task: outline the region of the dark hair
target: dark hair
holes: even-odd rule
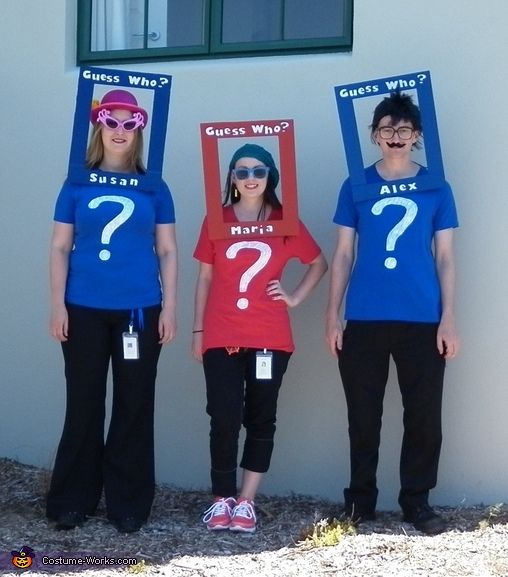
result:
[[[422,133],[422,124],[420,111],[418,107],[413,101],[410,95],[398,92],[392,92],[389,97],[385,97],[376,107],[374,111],[372,123],[370,126],[371,132],[371,138],[374,143],[374,134],[378,128],[379,123],[382,118],[386,116],[390,116],[392,123],[396,124],[402,121],[410,122],[415,131]],[[414,146],[421,149],[421,144],[417,141]]]

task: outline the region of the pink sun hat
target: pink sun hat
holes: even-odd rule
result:
[[[136,98],[129,91],[118,89],[117,89],[108,92],[102,97],[101,103],[93,102],[90,118],[92,123],[95,124],[98,119],[98,115],[101,110],[108,110],[110,111],[116,109],[126,110],[134,113],[139,112],[143,117],[144,123],[144,127],[146,127],[148,120],[148,113],[143,108],[139,107]]]

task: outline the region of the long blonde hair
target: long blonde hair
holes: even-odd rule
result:
[[[90,169],[95,169],[99,167],[104,157],[104,149],[101,132],[102,132],[102,124],[97,122],[94,126],[88,147],[86,153],[86,166]],[[141,127],[135,130],[133,143],[127,155],[127,168],[129,172],[138,173],[145,173],[146,169],[143,163],[142,157],[143,151],[143,135]]]

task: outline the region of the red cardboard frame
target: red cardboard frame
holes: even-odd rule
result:
[[[231,238],[246,238],[264,236],[293,236],[298,234],[299,228],[294,132],[293,120],[264,120],[260,121],[218,122],[204,123],[200,124],[206,204],[210,239]],[[223,191],[221,185],[221,165],[219,153],[219,139],[243,139],[237,148],[244,144],[246,140],[261,139],[273,140],[273,136],[277,138],[278,146],[280,181],[278,188],[278,195],[283,207],[283,216],[281,220],[274,220],[233,223],[223,222]],[[223,171],[228,169],[230,158],[224,159],[222,163]],[[262,142],[255,143],[263,146],[273,154],[273,143],[265,147]]]

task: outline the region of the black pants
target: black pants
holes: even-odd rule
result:
[[[246,430],[246,437],[240,466],[245,469],[262,473],[268,470],[273,450],[278,396],[283,376],[287,368],[291,353],[273,350],[272,380],[256,380],[256,349],[245,349],[230,355],[224,348],[208,349],[203,356],[207,395],[207,412],[210,416],[210,441],[212,494],[219,496],[235,496],[237,492],[237,483],[236,479],[239,435],[242,423]]]
[[[437,350],[436,339],[437,324],[428,323],[377,322],[349,321],[344,334],[343,348],[339,355],[339,367],[347,401],[349,426],[351,475],[350,486],[344,492],[347,511],[355,510],[359,514],[373,511],[376,505],[377,495],[376,474],[385,388],[388,376],[390,355],[394,359],[402,398],[404,431],[400,461],[400,483],[399,503],[404,511],[427,503],[430,489],[435,488],[442,439],[441,420],[442,395],[445,361]]]
[[[158,322],[160,306],[143,309],[144,325],[141,331],[135,323],[134,329],[139,333],[139,360],[125,360],[123,356],[122,333],[128,329],[132,311],[104,310],[68,305],[69,321],[69,340],[62,343],[67,387],[67,406],[63,432],[58,449],[47,502],[47,516],[54,519],[68,510],[91,514],[95,511],[104,487],[108,518],[114,520],[132,516],[144,522],[149,515],[154,495],[154,446],[153,423],[156,369],[161,347],[158,343]],[[112,367],[113,381],[112,414],[106,441],[104,439],[106,384],[110,359]]]

